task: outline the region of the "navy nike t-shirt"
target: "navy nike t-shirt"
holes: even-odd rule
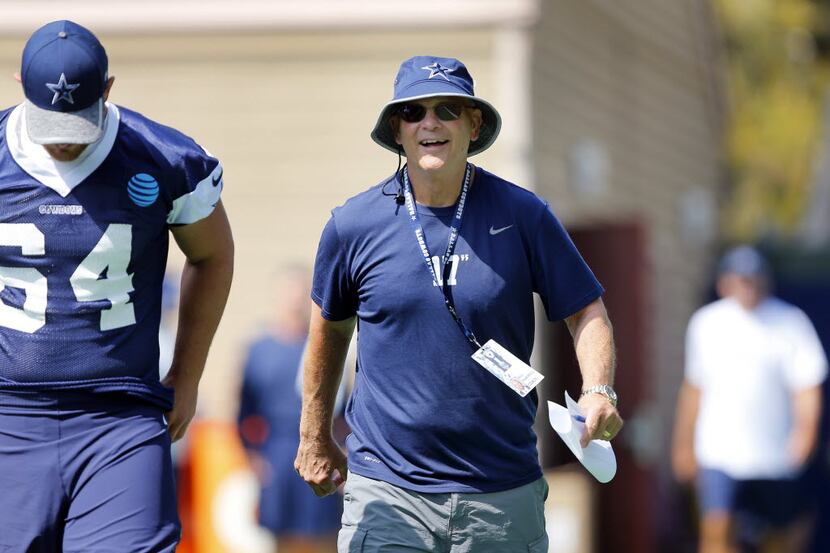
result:
[[[376,186],[334,209],[320,240],[315,266],[312,299],[321,307],[324,318],[336,321],[358,316],[357,380],[345,414],[353,433],[347,438],[350,471],[420,492],[489,492],[510,489],[533,481],[541,476],[533,424],[538,402],[536,391],[522,398],[470,358],[474,350],[453,320],[426,267],[405,207],[399,206]],[[549,320],[563,320],[599,297],[604,291],[545,201],[533,194],[476,167],[447,281],[459,314],[482,343],[492,338],[528,363],[534,339],[533,291],[541,295]],[[455,207],[435,208],[417,206],[434,265],[445,250]]]

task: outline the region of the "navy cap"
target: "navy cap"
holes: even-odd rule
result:
[[[71,21],[62,20],[49,23],[35,31],[27,42],[22,55],[21,76],[25,98],[25,113],[26,127],[31,141],[40,144],[68,143],[75,144],[89,144],[101,138],[104,120],[103,97],[108,77],[108,59],[103,46],[89,30]]]
[[[470,144],[468,155],[472,156],[485,150],[495,141],[501,126],[501,119],[496,109],[488,102],[474,95],[474,82],[465,65],[457,59],[431,56],[417,56],[404,61],[401,65],[394,83],[393,99],[385,105],[371,134],[372,139],[383,147],[397,153],[399,149],[389,120],[399,105],[414,100],[443,96],[469,98],[482,111],[482,122],[478,139]]]
[[[770,276],[770,268],[768,262],[758,250],[748,245],[742,245],[729,250],[724,254],[719,263],[718,268],[718,274],[735,274],[746,277],[766,277]]]

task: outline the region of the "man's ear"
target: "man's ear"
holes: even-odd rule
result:
[[[395,141],[398,145],[402,145],[401,144],[399,129],[399,119],[395,116],[391,116],[388,121],[394,135]]]
[[[473,142],[477,140],[480,136],[480,132],[482,124],[483,119],[481,110],[477,108],[473,108],[469,111],[471,112],[471,119],[472,127],[470,140]]]
[[[102,97],[104,101],[107,101],[109,94],[110,91],[113,85],[115,78],[116,77],[112,76],[108,78],[106,86]]]
[[[15,72],[12,76],[18,83],[22,83],[22,78],[20,73],[19,72]]]

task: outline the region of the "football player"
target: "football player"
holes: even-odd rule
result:
[[[112,551],[173,552],[180,536],[169,444],[182,436],[195,412],[198,385],[212,338],[224,309],[232,277],[233,245],[229,224],[220,199],[223,169],[218,160],[184,134],[107,101],[113,85],[105,50],[93,33],[73,21],[55,21],[36,30],[24,47],[19,78],[25,97],[24,103],[0,113],[0,490],[0,550],[9,552]],[[170,232],[187,258],[182,277],[178,335],[171,370],[161,383],[158,374],[160,311]]]

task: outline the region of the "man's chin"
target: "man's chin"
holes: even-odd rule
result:
[[[64,162],[73,161],[79,157],[87,147],[86,143],[81,145],[76,144],[57,144],[53,145],[44,145],[44,147],[47,152],[53,159]]]
[[[434,171],[441,170],[446,165],[445,160],[436,156],[432,155],[424,155],[418,160],[418,164],[420,168],[424,171]]]

